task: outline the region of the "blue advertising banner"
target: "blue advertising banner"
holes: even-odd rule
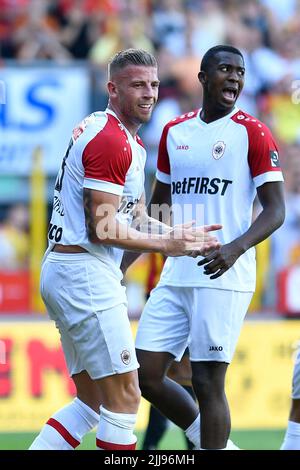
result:
[[[69,141],[72,129],[79,122],[89,113],[90,81],[88,69],[83,66],[59,67],[18,67],[10,66],[0,70],[1,94],[2,98],[0,106],[0,175],[27,175],[31,173],[33,151],[39,145],[42,149],[45,174],[52,175],[56,174]]]

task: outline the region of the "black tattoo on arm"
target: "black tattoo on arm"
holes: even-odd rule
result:
[[[92,211],[92,199],[91,190],[87,188],[83,188],[83,201],[85,217],[85,223],[88,235],[88,239],[92,241],[95,237],[95,222]]]

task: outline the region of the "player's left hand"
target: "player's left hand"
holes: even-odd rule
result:
[[[202,250],[200,254],[199,250],[194,250],[187,253],[187,256],[191,257],[196,258],[200,256],[206,256],[213,252],[214,252],[221,247],[221,243],[217,241],[213,242],[215,243],[207,244]]]
[[[208,255],[199,262],[198,261],[198,266],[204,266],[204,274],[210,276],[210,279],[215,279],[219,277],[225,273],[236,261],[240,257],[243,252],[242,248],[235,242],[231,242],[222,246]]]

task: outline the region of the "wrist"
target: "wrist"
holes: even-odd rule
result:
[[[239,255],[240,256],[246,252],[249,248],[246,243],[245,241],[238,239],[234,241],[234,243],[238,251]]]
[[[168,240],[167,240],[162,237],[161,239],[159,252],[162,254],[162,255],[167,256],[168,248]]]

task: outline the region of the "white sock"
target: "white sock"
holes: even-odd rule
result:
[[[240,448],[233,443],[230,439],[228,439],[226,448],[224,449],[227,450],[240,450]]]
[[[29,450],[74,450],[81,442],[82,437],[99,423],[99,415],[87,405],[77,398],[75,398],[73,402],[61,409],[52,416],[44,426],[39,434],[30,446]]]
[[[193,443],[195,447],[195,449],[200,449],[200,414],[199,414],[193,423],[184,431],[186,436],[189,440],[189,441]]]
[[[102,450],[135,450],[137,439],[133,432],[136,421],[137,415],[133,414],[116,413],[108,410],[101,406],[100,409],[100,419],[97,431],[96,439],[97,447]]]
[[[288,424],[284,440],[280,449],[281,450],[300,450],[300,423],[297,423],[292,421],[288,421]]]
[[[205,450],[200,447],[200,414],[199,414],[193,423],[184,431],[188,439],[194,444],[195,448],[195,450]],[[230,439],[227,441],[227,445],[225,449],[217,449],[220,450],[240,450]]]

